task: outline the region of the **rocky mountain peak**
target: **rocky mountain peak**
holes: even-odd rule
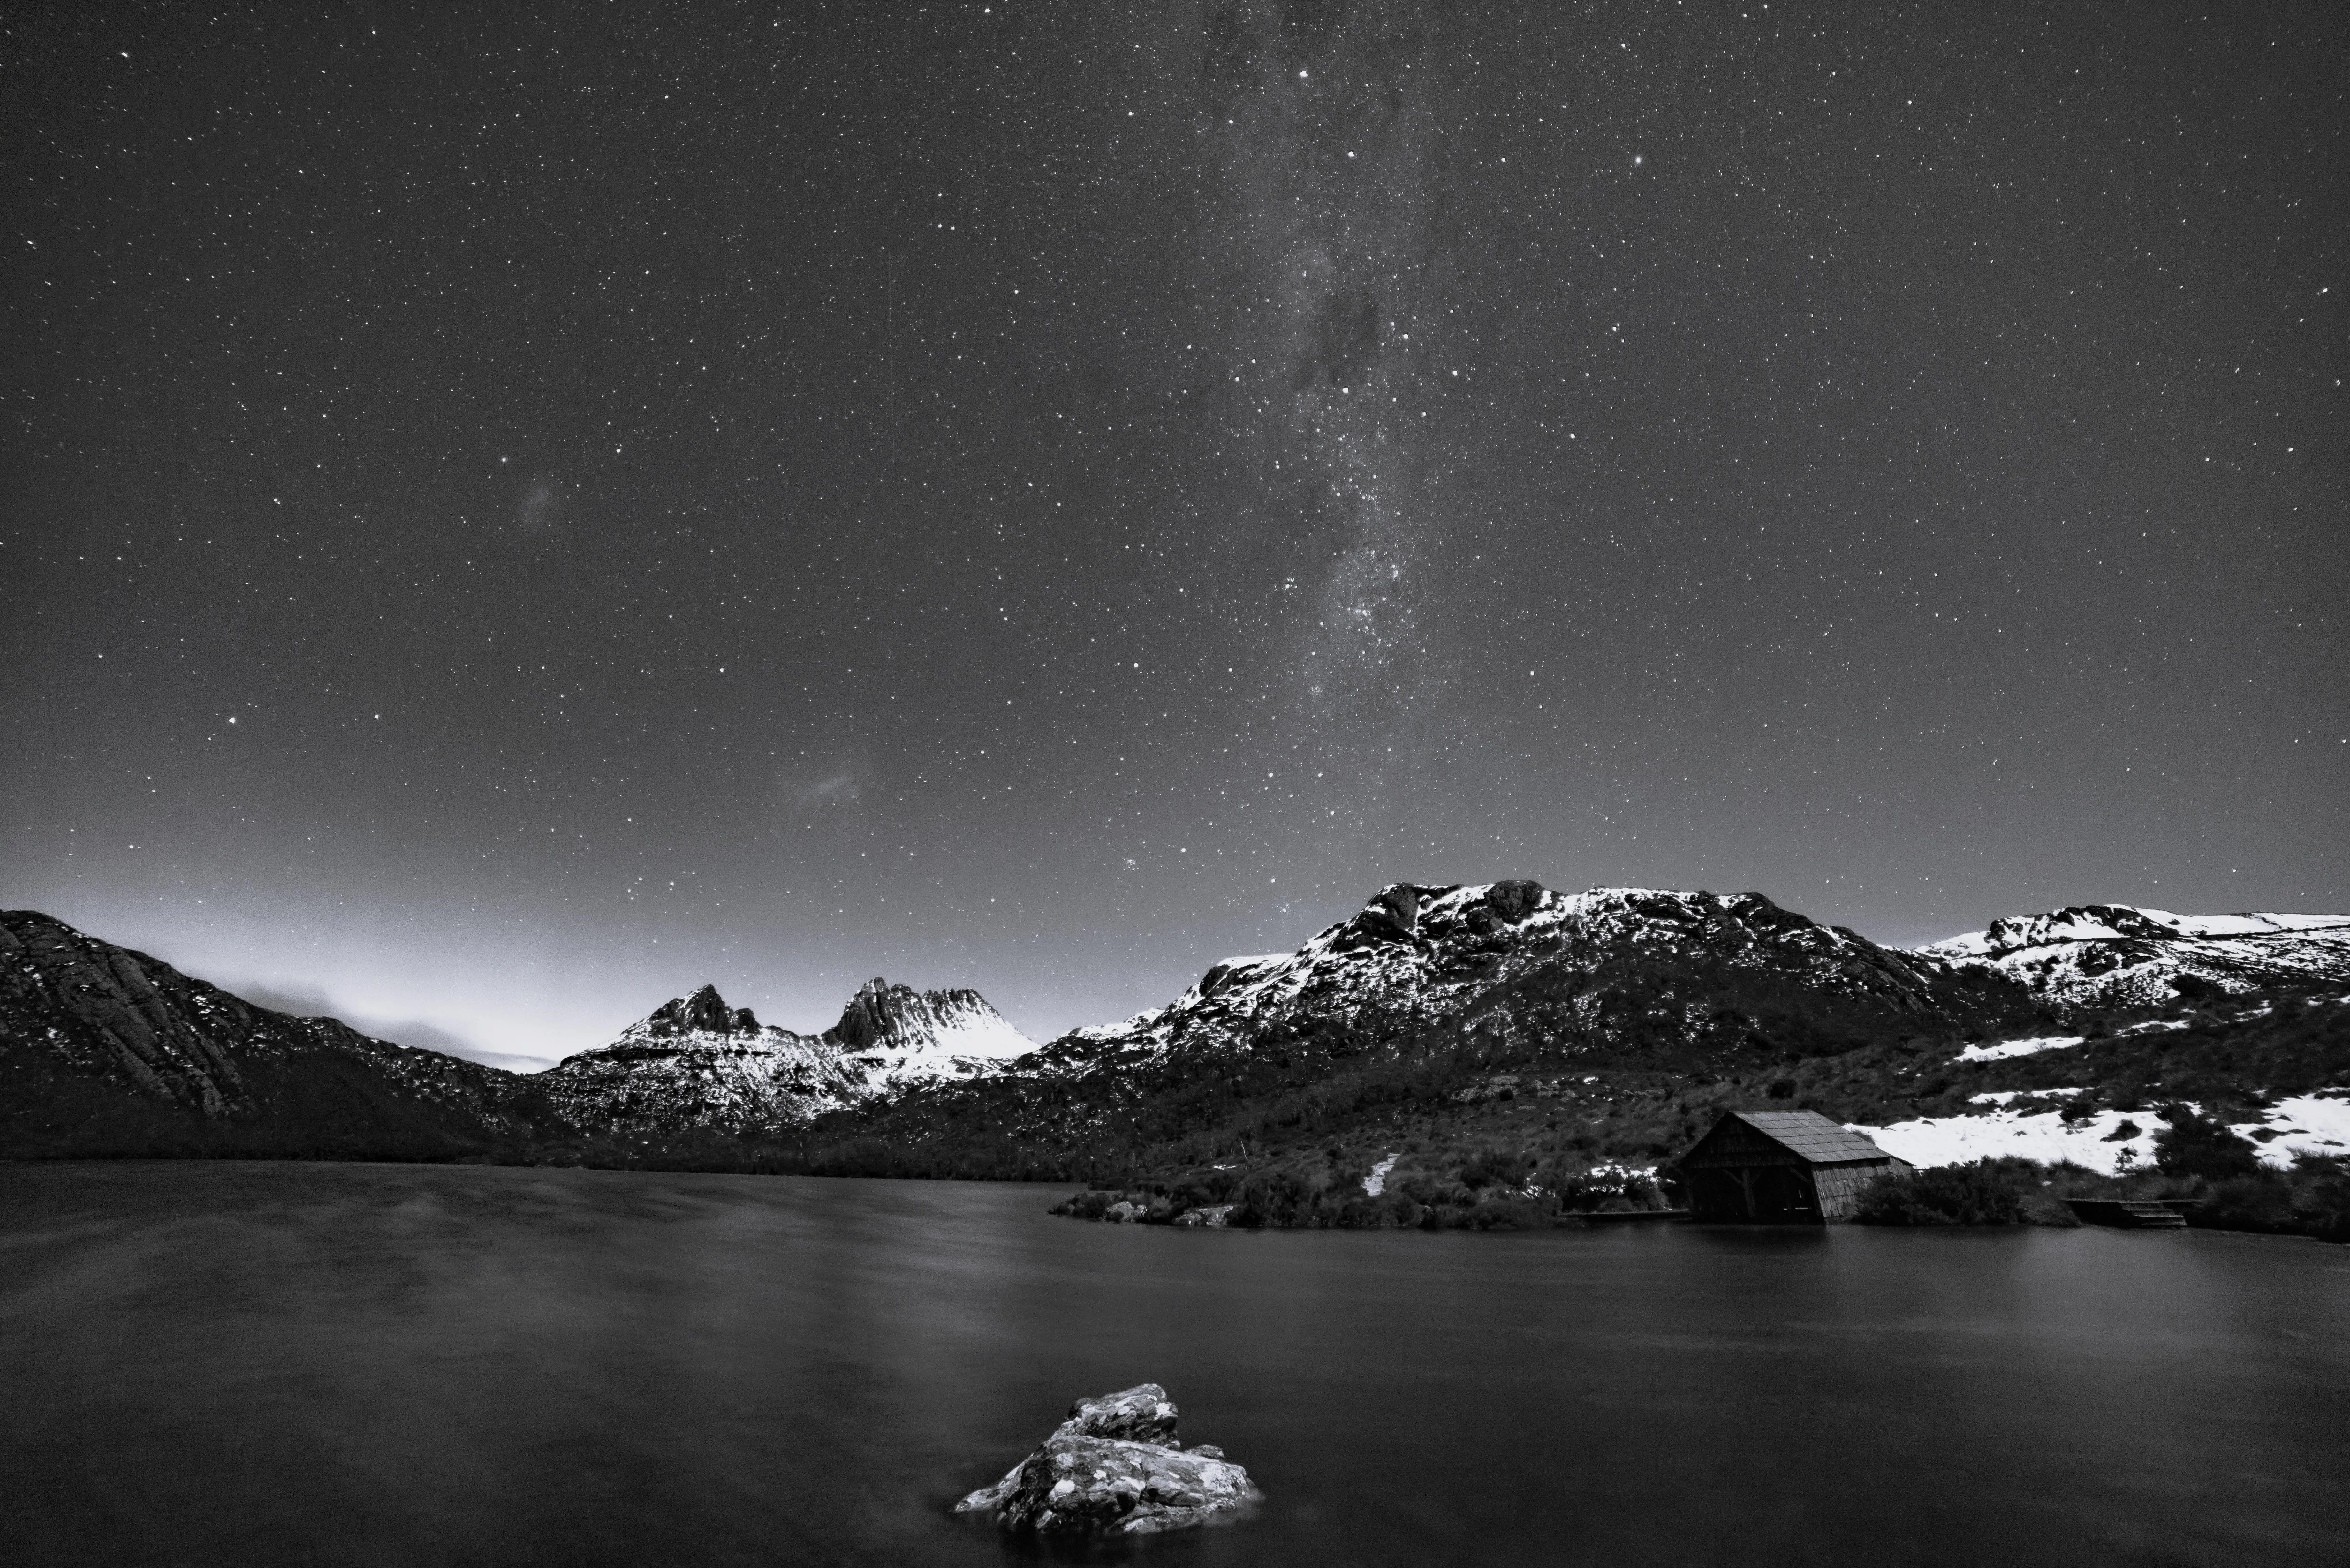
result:
[[[1320,940],[1336,952],[1353,952],[1385,943],[1418,947],[1461,932],[1482,937],[1524,921],[1550,895],[1539,882],[1513,878],[1482,887],[1400,883],[1390,885],[1373,897],[1359,913],[1326,932]]]
[[[908,1022],[920,1014],[921,997],[909,986],[889,984],[884,977],[876,977],[860,987],[847,1002],[838,1021],[824,1036],[845,1052],[859,1052],[902,1032]]]
[[[699,1033],[720,1034],[757,1033],[761,1027],[751,1008],[730,1009],[713,984],[706,983],[686,997],[672,1000],[649,1015],[640,1027],[647,1035],[668,1036]]]
[[[844,1008],[840,1020],[822,1036],[844,1053],[865,1054],[889,1049],[930,1047],[942,1043],[949,1037],[978,1031],[991,1035],[1010,1033],[1010,1026],[979,993],[965,987],[922,992],[877,977],[859,988]],[[993,1045],[984,1054],[998,1054]]]

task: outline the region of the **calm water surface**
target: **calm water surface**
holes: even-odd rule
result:
[[[2350,1251],[2305,1241],[2095,1231],[1960,1234],[1690,1229],[1504,1236],[1191,1232],[1058,1221],[1042,1212],[1058,1190],[1034,1187],[416,1167],[159,1163],[0,1168],[0,1562],[215,1564],[999,1563],[1018,1553],[948,1506],[1033,1447],[1076,1396],[1156,1379],[1180,1403],[1186,1440],[1221,1443],[1270,1494],[1253,1520],[1107,1553],[1144,1564],[2346,1563],[2350,1549]]]

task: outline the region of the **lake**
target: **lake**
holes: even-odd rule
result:
[[[193,1162],[0,1167],[0,1561],[14,1564],[996,1563],[1029,1556],[949,1506],[1032,1449],[1076,1397],[1155,1379],[1180,1403],[1185,1441],[1221,1444],[1269,1494],[1247,1521],[1093,1552],[1094,1559],[1159,1564],[2213,1563],[2350,1562],[2350,1249],[2216,1234],[1623,1229],[1507,1235],[1204,1231],[1089,1224],[1045,1215],[1066,1188],[500,1168]]]

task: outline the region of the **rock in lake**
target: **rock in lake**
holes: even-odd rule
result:
[[[1046,1534],[1148,1533],[1191,1526],[1235,1511],[1260,1497],[1243,1468],[1223,1459],[1222,1449],[1203,1444],[1185,1452],[1177,1444],[1177,1409],[1158,1384],[1076,1401],[1066,1418],[1044,1443],[993,1486],[972,1492],[957,1504],[957,1512],[995,1511],[1006,1530]]]

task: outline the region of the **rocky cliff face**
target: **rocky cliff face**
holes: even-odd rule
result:
[[[605,1046],[568,1058],[536,1081],[567,1118],[582,1127],[650,1137],[687,1127],[737,1132],[793,1127],[823,1114],[932,1082],[966,1079],[993,1071],[1035,1048],[976,992],[969,990],[919,992],[876,978],[856,992],[835,1026],[814,1037],[758,1023],[750,1009],[730,1009],[712,985],[667,1003]]]
[[[2239,994],[2280,986],[2350,982],[2350,916],[2263,913],[2188,916],[2124,905],[2083,905],[2043,914],[2003,918],[1982,931],[1952,938],[1919,950],[1919,957],[2010,976],[2059,1011],[2159,1006],[2170,1001]]]
[[[528,1130],[543,1113],[523,1079],[489,1067],[364,1036],[332,1018],[300,1018],[261,1009],[150,956],[94,939],[55,919],[30,911],[0,911],[0,1153],[39,1155],[301,1153],[445,1158],[490,1149]]]

